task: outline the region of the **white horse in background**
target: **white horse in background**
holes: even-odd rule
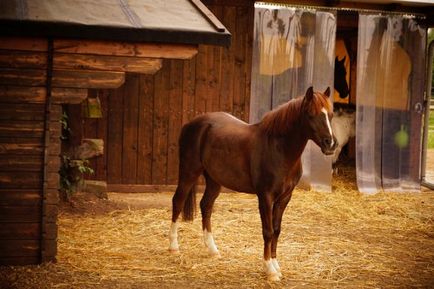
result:
[[[334,153],[332,159],[334,165],[339,157],[340,153],[342,149],[348,142],[350,138],[355,136],[355,131],[356,111],[345,111],[340,109],[334,112],[334,116],[332,119],[331,124],[333,132],[338,142],[338,145]]]

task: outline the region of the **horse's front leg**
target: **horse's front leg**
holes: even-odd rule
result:
[[[272,240],[271,249],[271,260],[273,265],[277,272],[279,277],[282,277],[281,270],[277,260],[277,246],[278,240],[281,230],[281,223],[283,214],[285,209],[291,198],[293,188],[290,188],[290,190],[286,190],[274,203],[273,210],[273,232],[274,232]]]
[[[269,194],[265,193],[258,194],[259,207],[262,224],[262,228],[264,243],[264,268],[269,281],[278,281],[280,280],[278,272],[274,266],[271,258],[272,252],[272,242],[274,234],[273,227],[273,202],[272,198]]]

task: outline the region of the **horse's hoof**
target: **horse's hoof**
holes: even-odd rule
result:
[[[280,278],[283,276],[281,272],[279,271],[277,271],[277,276]]]
[[[179,255],[180,253],[179,249],[169,248],[168,250],[171,254],[175,255]]]
[[[280,281],[280,278],[279,273],[274,273],[276,274],[270,274],[267,276],[268,281],[276,282]]]
[[[221,257],[221,255],[219,251],[215,252],[209,252],[209,256],[212,258],[220,259]]]

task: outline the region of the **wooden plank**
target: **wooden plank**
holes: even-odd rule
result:
[[[195,100],[195,111],[198,115],[202,114],[206,112],[207,104],[207,100],[208,88],[207,83],[208,77],[207,72],[208,74],[207,57],[208,47],[204,45],[199,45],[199,52],[196,58],[196,72],[195,93],[196,91]]]
[[[48,172],[47,174],[47,178],[46,180],[47,184],[46,188],[49,189],[59,189],[60,175],[56,172]]]
[[[3,137],[5,136],[0,137],[0,155],[13,155],[17,154],[20,155],[24,154],[25,155],[34,155],[38,156],[42,155],[43,151],[42,134],[39,138],[25,137],[19,135],[14,137]]]
[[[45,121],[45,114],[44,105],[40,104],[25,104],[19,103],[21,104],[9,104],[0,106],[0,121],[4,122],[11,121],[27,121],[38,122]]]
[[[44,191],[43,199],[45,204],[52,204],[57,205],[59,202],[59,190],[57,189],[49,189],[49,188]]]
[[[11,223],[2,223],[0,227],[0,240],[6,240],[4,239],[12,240],[35,239],[39,239],[41,232],[41,223],[37,222],[38,223],[18,223],[15,222]]]
[[[179,44],[133,43],[110,41],[84,40],[64,39],[56,39],[54,42],[54,49],[55,53],[67,53],[82,54],[103,55],[139,57],[182,59],[189,59],[195,56],[197,49],[197,45]],[[3,37],[0,41],[0,49],[28,51],[47,51],[47,39],[11,37]]]
[[[88,97],[88,89],[74,88],[53,88],[51,94],[52,92],[52,103],[55,104],[79,104],[85,99]]]
[[[125,78],[125,73],[121,72],[112,72],[88,70],[53,70],[53,76],[52,83],[53,87],[59,87],[82,88],[117,88],[121,86],[124,82]]]
[[[24,190],[10,189],[6,189],[0,188],[0,206],[36,206],[41,204],[42,198],[42,194],[41,190]]]
[[[32,86],[40,86],[45,85],[46,80],[46,71],[42,69],[21,69],[15,68],[11,69],[7,68],[0,68],[0,85],[9,85]]]
[[[42,217],[42,213],[41,206],[39,205],[37,206],[2,206],[0,209],[0,223],[8,223],[13,222],[22,223],[26,222],[35,223],[40,222]]]
[[[9,155],[0,154],[0,171],[24,171],[37,172],[41,170],[43,162],[43,158],[42,154],[30,156],[26,155]]]
[[[234,72],[234,79],[233,106],[234,104],[233,111],[235,117],[242,119],[246,119],[244,114],[245,110],[246,86],[246,75],[247,73],[245,69],[246,65],[246,53],[245,55],[247,40],[247,36],[248,28],[247,30],[248,18],[249,16],[247,7],[236,7],[236,20],[235,36],[233,37],[234,55],[235,59]]]
[[[152,158],[153,150],[152,152],[153,136],[153,117],[154,109],[153,111],[154,93],[154,78],[149,76],[141,75],[140,78],[139,107],[138,149],[137,162],[137,183],[142,184],[152,183]]]
[[[108,128],[107,155],[110,156],[107,160],[107,180],[111,182],[117,183],[121,183],[121,176],[122,158],[121,160],[122,152],[123,124],[123,101],[125,89],[123,85],[122,87],[114,91],[110,91],[108,96],[109,104],[109,111]]]
[[[56,239],[42,239],[41,242],[41,261],[44,262],[56,262],[57,248],[57,243]]]
[[[184,124],[191,120],[195,115],[195,90],[196,58],[189,60],[184,60],[183,75],[183,79],[182,83],[183,89],[182,101],[183,107],[182,123]]]
[[[187,59],[189,59],[196,55],[197,51],[197,47],[194,45],[180,44],[165,44],[143,43],[132,43],[109,41],[83,40],[63,39],[63,40],[54,40],[54,51],[57,53],[65,53],[86,54],[101,55],[124,56],[129,56],[153,58]]]
[[[7,257],[20,257],[35,256],[39,256],[40,248],[40,240],[0,240],[0,258]]]
[[[107,180],[107,157],[108,159],[107,148],[108,135],[107,126],[108,120],[110,116],[109,114],[108,99],[108,94],[109,90],[98,90],[98,96],[100,100],[101,107],[102,113],[102,118],[97,121],[96,139],[102,139],[104,144],[104,154],[95,158],[95,173],[92,179],[101,180]]]
[[[110,71],[129,72],[147,74],[154,74],[161,69],[162,63],[162,59],[151,58],[120,56],[90,55],[76,54],[57,53],[54,54],[53,65],[55,69],[70,69],[81,70],[79,69]],[[0,58],[0,66],[1,64],[1,56]]]
[[[132,72],[148,74],[153,74],[161,68],[161,59],[118,56],[92,55],[55,53],[53,57],[53,69],[86,70],[119,71],[122,72]],[[6,50],[0,49],[0,67],[11,68],[38,68],[42,69],[46,67],[47,63],[47,52],[35,52],[11,50]]]
[[[220,101],[220,110],[222,110],[231,113],[233,112],[233,101],[234,73],[234,65],[235,61],[234,54],[234,49],[235,45],[234,44],[227,48],[222,48],[222,68],[221,66],[222,74],[221,78]],[[222,18],[222,23],[226,26],[228,30],[232,32],[232,43],[235,43],[236,39],[235,31],[236,25],[236,8],[232,7],[223,7]]]
[[[137,143],[139,112],[138,108],[139,104],[138,97],[139,89],[139,76],[136,74],[129,74],[125,86],[125,95],[123,105],[123,127],[122,150],[122,183],[127,183],[132,184],[136,183],[137,171]]]
[[[45,103],[46,95],[46,87],[35,87],[13,86],[2,85],[0,88],[0,103],[15,103],[19,104],[24,102],[27,103]],[[55,104],[62,104],[66,103],[75,104],[81,103],[88,95],[88,89],[72,88],[53,88],[51,94],[52,92],[52,102]]]
[[[182,82],[183,62],[179,60],[172,60],[171,64],[169,90],[169,110],[170,108],[168,127],[168,144],[167,167],[167,184],[176,184],[178,177],[178,168],[179,164],[178,151],[178,141],[182,123]]]
[[[20,103],[24,102],[29,103],[44,103],[46,98],[46,89],[42,87],[32,87],[12,86],[8,86],[2,85],[0,88],[0,102],[5,103]]]
[[[173,192],[177,189],[175,185],[158,185],[144,184],[146,185],[140,184],[109,184],[107,187],[108,192],[134,193],[146,193],[167,192]]]
[[[165,185],[143,184],[109,184],[107,187],[108,192],[125,193],[149,193],[170,192],[175,192],[177,185]],[[198,192],[203,192],[206,186],[202,185],[198,185],[197,188]],[[223,187],[222,190],[223,193],[233,193],[233,191]]]
[[[41,188],[42,184],[42,172],[16,172],[0,171],[0,187],[7,189],[36,189]]]
[[[31,52],[12,50],[4,50],[0,49],[0,67],[11,68],[39,68],[41,69],[47,66],[47,52]]]
[[[49,240],[53,240],[57,238],[58,229],[58,225],[54,222],[47,222],[42,225],[42,239]]]
[[[163,67],[155,76],[154,105],[154,117],[153,121],[154,125],[153,138],[153,148],[152,171],[152,184],[166,184],[167,176],[167,150],[168,142],[167,144],[168,130],[168,93],[170,65],[170,61],[165,60]]]
[[[46,38],[19,37],[12,37],[2,36],[0,39],[0,49],[12,50],[29,51],[47,51],[48,47],[48,42]]]
[[[254,17],[254,7],[250,6],[247,11],[248,15],[247,31],[246,36],[246,57],[245,55],[246,62],[245,66],[246,76],[246,91],[245,104],[244,121],[249,122],[250,107],[251,85],[252,60],[253,46],[253,39]]]
[[[54,70],[53,72],[52,87],[75,88],[117,88],[123,84],[125,76],[123,72],[102,71],[82,70]],[[45,85],[46,79],[46,71],[42,69],[27,69],[5,68],[0,68],[0,85],[36,86],[41,86]]]
[[[45,223],[56,222],[58,214],[58,205],[56,204],[49,204],[43,203],[42,208],[42,216],[44,223],[44,227],[45,225]]]
[[[81,141],[80,146],[82,143],[84,138],[85,139],[95,139],[97,134],[97,131],[98,123],[100,119],[98,118],[87,118],[84,116],[82,116],[82,126],[81,128],[83,132],[83,138]],[[95,172],[96,166],[96,158],[90,158],[89,161],[89,167],[91,167]],[[94,98],[98,96],[100,90],[89,90],[89,97]],[[84,178],[86,178],[91,179],[95,177],[93,176],[95,175],[86,173],[85,175],[84,173]]]
[[[29,121],[9,120],[11,121],[4,120],[0,120],[0,136],[5,137],[28,137],[41,138],[43,134],[44,124],[40,121]]]

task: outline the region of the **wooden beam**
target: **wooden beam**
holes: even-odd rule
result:
[[[125,79],[125,73],[123,72],[94,71],[88,70],[79,71],[75,70],[54,70],[53,73],[52,86],[55,87],[83,88],[118,88],[124,83]]]
[[[91,70],[114,71],[139,73],[144,74],[155,74],[162,66],[162,60],[160,59],[138,57],[120,56],[90,55],[76,54],[56,53],[54,56],[54,69],[73,69],[78,70],[82,69]]]
[[[53,72],[52,87],[71,88],[117,88],[123,84],[125,79],[125,72],[100,71],[82,70],[83,71],[73,70],[54,70]],[[45,85],[46,79],[46,71],[42,69],[18,69],[0,68],[0,85],[27,86],[41,86]]]
[[[0,49],[4,49],[24,51],[47,51],[48,46],[48,42],[47,39],[42,38],[20,37],[0,37]]]
[[[90,55],[60,53],[56,53],[54,56],[53,65],[54,69],[87,70],[130,72],[145,74],[155,74],[162,66],[162,59],[151,58],[120,56]],[[0,67],[11,68],[37,68],[44,69],[47,63],[47,53],[45,52],[22,51],[12,50],[0,50]]]
[[[46,87],[32,87],[14,86],[0,85],[0,103],[45,103],[46,93]],[[53,104],[79,104],[87,97],[88,93],[88,89],[70,88],[53,88],[52,91]]]
[[[123,56],[130,57],[153,58],[184,59],[190,59],[196,55],[198,51],[198,46],[189,44],[175,44],[153,43],[137,43],[110,41],[88,40],[60,39],[54,40],[54,53],[61,53],[85,54],[98,55]],[[47,51],[47,40],[39,38],[2,37],[0,37],[0,49],[26,51],[38,51],[42,52]]]
[[[109,41],[83,40],[54,40],[54,49],[55,53],[69,53],[82,54],[103,55],[122,56],[159,58],[182,59],[190,59],[196,55],[198,51],[197,45],[175,44],[136,43],[132,43]]]

